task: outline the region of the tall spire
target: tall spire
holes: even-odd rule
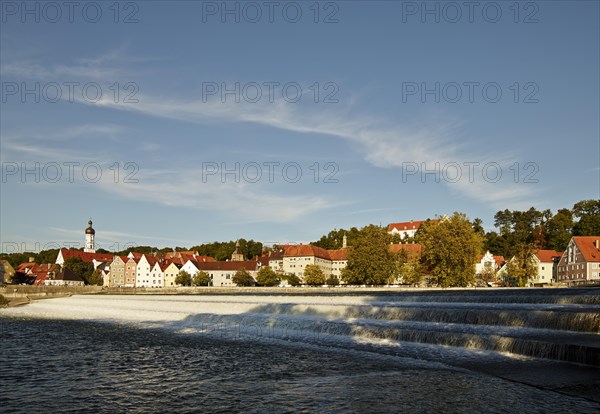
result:
[[[94,253],[96,252],[95,245],[95,231],[92,226],[92,222],[91,217],[88,222],[88,226],[85,230],[85,239],[84,252]]]

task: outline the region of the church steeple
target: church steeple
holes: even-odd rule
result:
[[[239,240],[237,240],[235,250],[232,255],[231,257],[231,261],[244,261],[244,255],[241,250]]]
[[[88,226],[85,230],[85,243],[84,252],[92,253],[96,253],[95,244],[95,231],[92,226],[92,222],[91,218],[88,222]]]

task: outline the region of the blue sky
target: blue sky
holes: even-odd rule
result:
[[[77,2],[71,16],[63,3],[24,2],[2,2],[0,69],[2,85],[0,144],[2,166],[0,235],[4,252],[81,243],[88,218],[93,218],[100,247],[119,248],[128,245],[183,246],[242,237],[269,242],[309,242],[335,228],[421,219],[459,211],[483,219],[486,229],[493,229],[493,216],[499,209],[568,208],[581,199],[600,198],[599,95],[599,3],[595,1],[567,1],[509,2],[476,2],[471,16],[463,3],[367,1],[313,2],[278,2],[271,17],[266,2],[228,2],[229,15],[220,2],[144,1],[119,3],[118,16],[113,2]]]

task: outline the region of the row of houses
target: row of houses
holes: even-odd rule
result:
[[[531,274],[528,282],[530,286],[543,286],[552,283],[563,283],[573,286],[587,284],[600,283],[600,236],[573,236],[570,241],[565,251],[561,252],[553,250],[535,250],[529,260],[535,270],[533,276]],[[484,255],[479,256],[476,266],[476,274],[481,275],[493,273],[497,281],[503,281],[510,277],[508,264],[516,258],[505,261],[503,256],[494,256],[489,251]]]
[[[600,236],[573,236],[564,252],[549,250],[536,250],[530,259],[536,271],[529,280],[530,286],[542,286],[551,283],[564,283],[570,285],[577,285],[595,283],[600,283]],[[496,280],[504,280],[507,276],[507,262],[503,256],[494,256],[489,251],[477,258],[476,273],[482,275],[488,272],[494,272]],[[392,235],[399,235],[404,239],[414,237],[421,225],[427,221],[411,221],[406,222],[392,223],[388,226],[388,233]],[[446,220],[445,216],[440,220]],[[512,257],[509,261],[516,259]]]
[[[62,266],[69,258],[77,257],[101,270],[104,287],[133,287],[156,288],[177,286],[175,279],[182,270],[193,276],[200,271],[208,272],[212,286],[233,286],[233,277],[238,270],[246,269],[254,278],[261,267],[269,265],[277,274],[292,274],[302,279],[307,265],[317,265],[327,278],[332,275],[339,278],[348,261],[347,239],[344,235],[341,249],[325,249],[308,244],[280,246],[281,250],[268,252],[253,260],[246,260],[238,243],[229,261],[217,261],[211,257],[200,255],[195,251],[172,252],[162,255],[131,252],[126,257],[95,252],[94,231],[91,220],[85,232],[86,244],[84,251],[60,249],[55,264],[24,263],[14,270],[6,260],[0,261],[0,281],[10,282],[11,278],[17,273],[29,283],[40,285],[83,285],[83,280]],[[600,236],[572,237],[565,252],[549,250],[536,250],[531,259],[537,271],[529,279],[530,286],[541,286],[554,282],[566,283],[572,285],[592,283],[600,283]],[[478,275],[493,275],[496,280],[505,280],[507,276],[507,262],[503,256],[494,256],[489,251],[477,258],[476,271]],[[404,238],[412,238],[425,221],[392,223],[388,227],[388,234],[397,234]],[[393,254],[404,250],[409,258],[421,256],[422,246],[416,243],[406,244],[390,244],[389,249]]]
[[[56,264],[49,263],[45,264],[36,264],[31,258],[30,261],[19,265],[16,269],[6,260],[0,260],[0,281],[7,283],[14,283],[18,281],[22,283],[39,286],[83,286],[84,282],[82,278],[71,271]]]

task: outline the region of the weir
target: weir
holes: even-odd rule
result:
[[[345,348],[367,348],[371,351],[427,359],[432,353],[449,352],[464,356],[478,354],[529,357],[568,362],[600,367],[600,289],[515,289],[387,292],[363,294],[336,289],[339,294],[268,294],[160,295],[78,296],[36,302],[25,307],[1,311],[7,314],[57,318],[105,320],[171,330],[181,334],[194,334],[233,340],[286,341],[302,344],[314,344]]]

